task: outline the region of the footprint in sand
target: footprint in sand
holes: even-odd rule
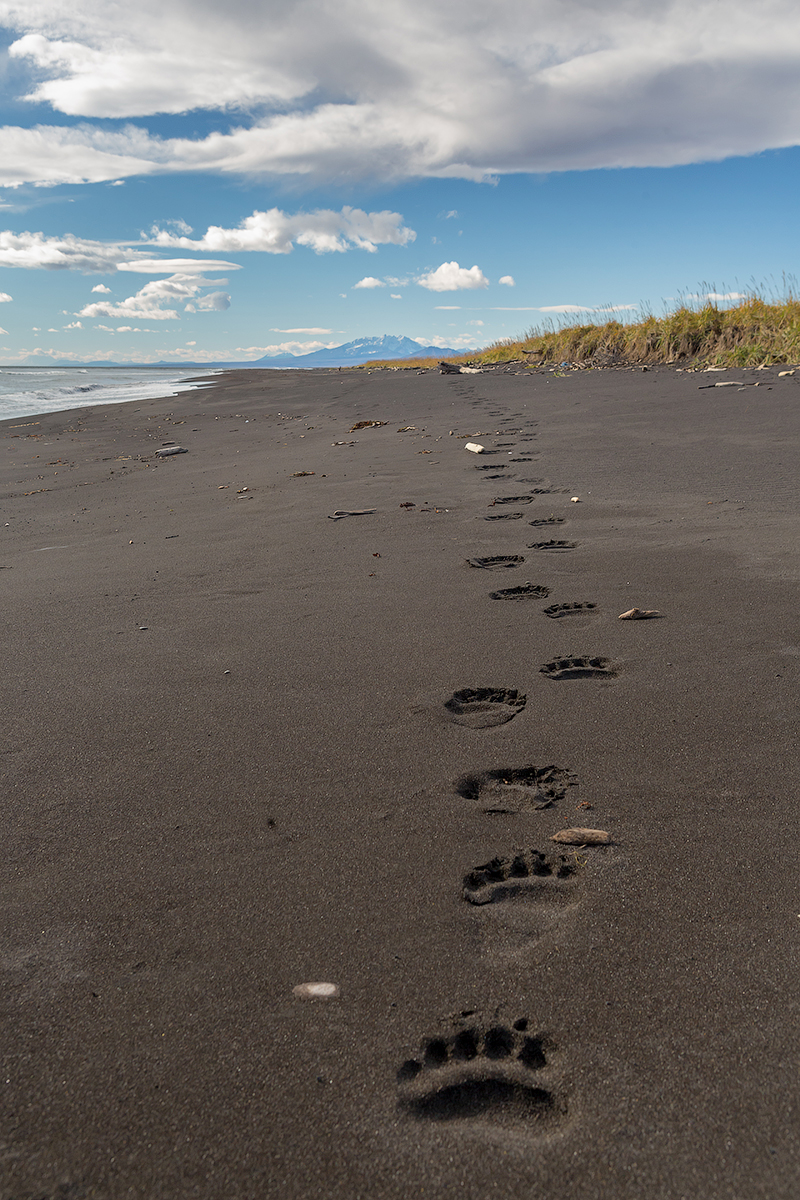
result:
[[[501,902],[520,895],[539,897],[564,895],[563,881],[572,879],[582,867],[583,861],[577,853],[571,854],[525,849],[505,858],[496,858],[469,871],[463,881],[463,899],[473,905],[480,906]]]
[[[540,667],[540,672],[547,677],[555,680],[600,677],[610,678],[616,676],[617,672],[615,665],[609,659],[602,657],[578,657],[569,656],[557,659]]]
[[[466,559],[466,562],[472,567],[494,570],[517,567],[525,561],[523,556],[517,555],[498,555],[500,556],[479,557]]]
[[[494,505],[517,504],[530,504],[534,498],[532,494],[513,496],[495,497],[490,504]]]
[[[499,1022],[491,1025],[466,1021],[452,1034],[430,1038],[423,1043],[419,1057],[406,1059],[397,1072],[399,1091],[398,1106],[405,1114],[420,1119],[443,1121],[485,1118],[495,1124],[513,1127],[534,1123],[538,1125],[562,1118],[566,1113],[566,1104],[548,1087],[546,1071],[555,1047],[547,1036],[529,1032],[529,1020],[523,1017],[508,1025]]]
[[[540,551],[559,552],[571,550],[575,549],[579,544],[579,542],[562,539],[558,540],[552,539],[548,541],[529,543],[528,548]]]
[[[552,619],[557,619],[565,617],[578,616],[584,615],[598,608],[596,602],[573,602],[571,603],[553,604],[543,610],[544,614]]]
[[[550,764],[540,767],[534,765],[517,768],[504,768],[467,774],[459,778],[455,785],[457,793],[465,799],[478,803],[483,812],[490,815],[512,814],[542,810],[550,807],[564,797],[567,788],[576,784],[576,778],[569,770]]]
[[[486,515],[484,519],[488,521],[494,521],[517,520],[522,518],[523,514],[520,512],[515,512],[511,513],[506,513]]]
[[[556,526],[565,523],[565,518],[561,517],[550,516],[546,518],[540,518],[529,521],[528,524],[533,527]]]
[[[548,934],[562,928],[563,921],[569,910],[577,907],[579,888],[577,877],[587,864],[587,858],[576,852],[571,854],[525,849],[505,858],[496,858],[471,870],[463,879],[462,899],[480,910],[476,915],[484,953],[490,958],[507,957],[513,960],[526,955]]]
[[[445,702],[444,707],[452,722],[471,728],[490,728],[507,722],[524,709],[526,702],[526,695],[513,689],[491,688],[466,688],[456,692]]]
[[[534,598],[545,598],[549,596],[551,590],[547,587],[542,585],[535,585],[528,582],[524,584],[513,588],[503,589],[490,593],[490,598],[494,600],[514,600]]]

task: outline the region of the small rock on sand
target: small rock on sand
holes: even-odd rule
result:
[[[292,990],[294,996],[303,999],[329,999],[338,998],[340,994],[340,990],[336,984],[328,982],[307,982],[295,986]]]

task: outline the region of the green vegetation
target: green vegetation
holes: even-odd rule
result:
[[[519,340],[508,340],[447,360],[462,365],[484,365],[515,362],[533,367],[566,363],[587,367],[681,363],[699,366],[754,367],[771,364],[800,363],[800,302],[791,291],[786,298],[771,303],[754,293],[729,307],[721,308],[709,300],[698,307],[685,303],[661,318],[647,314],[628,324],[612,318],[598,323],[533,328]],[[416,359],[364,364],[360,369],[429,369],[436,366],[437,359]]]

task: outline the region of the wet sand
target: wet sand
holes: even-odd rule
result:
[[[668,370],[476,375],[234,372],[200,392],[0,424],[0,584],[4,590],[3,753],[3,1200],[308,1197],[567,1200],[796,1197],[799,1183],[797,795],[800,634],[797,481],[800,380],[768,371],[701,376]],[[609,830],[613,845],[575,848],[549,840],[570,825]],[[302,999],[292,989],[310,980],[337,984],[338,998]],[[468,558],[522,557],[514,566],[470,567]],[[618,621],[631,606],[661,611],[657,620]],[[171,440],[189,451],[160,461],[153,452]],[[699,385],[745,379],[744,390]],[[376,511],[331,521],[337,509]]]

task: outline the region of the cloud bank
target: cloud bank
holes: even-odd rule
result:
[[[344,252],[353,247],[375,253],[379,244],[405,245],[417,238],[415,232],[404,226],[401,214],[388,211],[368,213],[345,205],[341,211],[319,210],[288,215],[276,207],[268,211],[256,211],[236,228],[210,227],[202,238],[195,239],[156,228],[151,231],[151,244],[212,252],[258,251],[276,254],[289,254],[295,243],[312,248],[317,253]]]
[[[150,281],[134,295],[118,303],[103,301],[88,304],[75,315],[82,317],[92,318],[103,317],[122,318],[134,320],[161,320],[180,319],[176,305],[183,304],[185,312],[223,311],[230,307],[230,295],[219,290],[200,297],[200,291],[208,287],[216,287],[226,280],[213,280],[194,275],[175,274],[166,279]]]
[[[365,178],[456,177],[480,180],[493,173],[677,165],[800,143],[800,8],[788,0],[725,0],[663,0],[498,0],[492,5],[462,0],[455,22],[449,0],[398,0],[391,6],[360,0],[333,6],[325,0],[254,5],[251,0],[229,0],[223,7],[208,0],[141,0],[134,6],[96,0],[0,0],[0,21],[11,33],[10,55],[24,78],[22,94],[82,123],[0,130],[0,184],[115,181],[134,174],[199,171],[252,177],[294,175],[317,181]],[[135,121],[157,113],[183,114],[205,107],[230,113],[230,127],[201,138],[157,138]],[[122,129],[96,126],[94,119],[113,117],[132,122]]]

